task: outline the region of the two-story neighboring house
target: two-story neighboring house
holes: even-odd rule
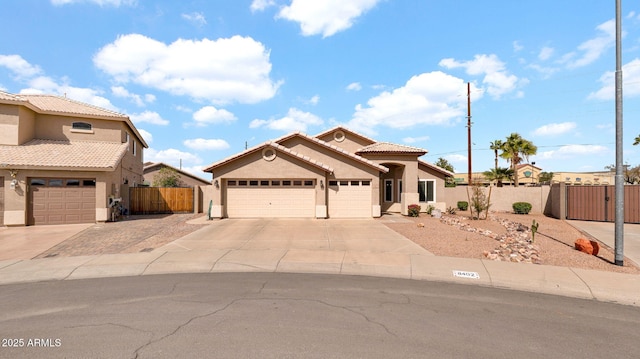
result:
[[[16,95],[0,91],[0,225],[15,226],[28,225],[86,223],[107,221],[111,216],[110,199],[128,197],[122,190],[138,184],[143,181],[143,149],[148,146],[129,118],[125,115],[62,97],[47,95]]]

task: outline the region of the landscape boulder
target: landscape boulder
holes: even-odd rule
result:
[[[575,249],[584,253],[592,255],[597,255],[599,252],[599,246],[598,242],[580,238],[575,241]]]

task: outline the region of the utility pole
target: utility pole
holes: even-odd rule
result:
[[[472,185],[472,151],[471,144],[472,146],[471,135],[471,109],[470,86],[470,81],[467,84],[467,95],[468,99],[467,103],[468,107],[468,117],[467,115],[468,120],[467,124],[468,134],[468,185]]]
[[[615,186],[615,265],[623,266],[624,254],[623,256],[624,230],[624,191],[623,160],[623,118],[622,105],[623,99],[622,92],[623,82],[621,66],[622,59],[621,48],[621,0],[616,0],[616,61],[615,84],[616,133],[616,163]]]

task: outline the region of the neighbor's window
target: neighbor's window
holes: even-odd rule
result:
[[[435,202],[435,180],[424,179],[420,179],[418,183],[419,202]]]
[[[133,144],[133,156],[136,156],[137,150],[137,143],[134,139]]]
[[[72,125],[72,129],[77,130],[85,130],[90,131],[92,130],[92,126],[90,123],[82,122],[73,122]]]

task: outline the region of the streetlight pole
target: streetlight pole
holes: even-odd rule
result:
[[[468,121],[467,125],[468,133],[468,186],[472,185],[472,151],[471,144],[472,146],[471,135],[471,109],[470,86],[470,81],[467,84],[467,92],[468,102],[467,100],[468,108]]]
[[[621,64],[622,60],[621,49],[621,0],[616,0],[616,61],[615,84],[616,133],[616,162],[615,185],[615,265],[623,266],[624,254],[623,256],[624,230],[624,187],[623,164],[623,118],[622,105],[623,99],[622,92],[623,82]]]

